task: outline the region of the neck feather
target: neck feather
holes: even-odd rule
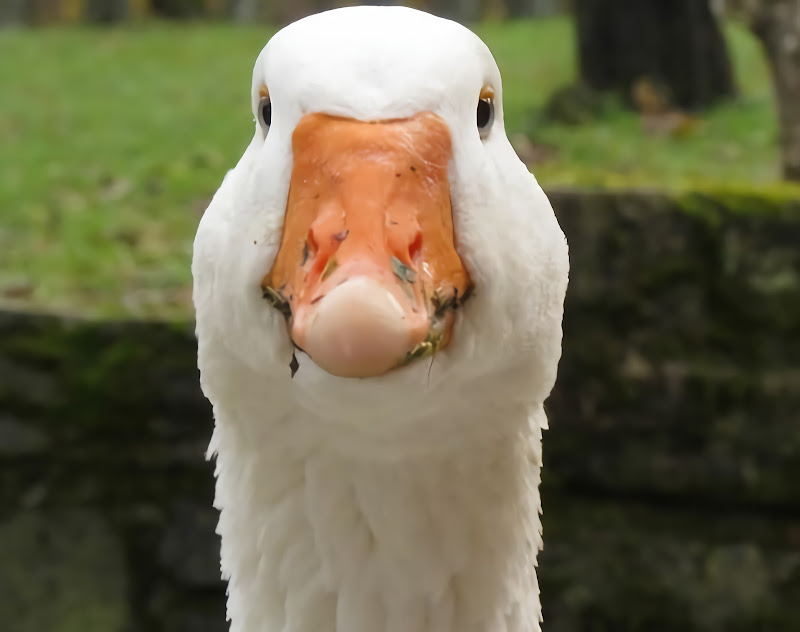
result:
[[[541,542],[539,485],[543,412],[529,417],[514,410],[519,422],[503,425],[515,431],[405,458],[373,459],[344,454],[312,433],[297,430],[314,424],[289,413],[261,424],[247,423],[219,410],[212,448],[217,454],[217,506],[221,511],[222,569],[229,582],[228,612],[233,632],[538,632],[541,613],[534,565]],[[495,423],[488,415],[481,423]]]

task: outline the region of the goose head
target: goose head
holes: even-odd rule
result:
[[[544,192],[516,155],[505,134],[501,74],[487,46],[465,26],[418,11],[399,7],[352,7],[311,16],[282,29],[268,43],[255,62],[250,97],[255,124],[253,138],[238,164],[226,177],[199,225],[193,261],[194,289],[203,388],[214,404],[241,397],[241,383],[262,384],[272,407],[296,408],[319,420],[385,439],[390,433],[416,433],[424,421],[426,441],[435,434],[430,419],[438,419],[442,438],[461,432],[458,410],[504,402],[542,403],[554,383],[561,342],[561,319],[568,272],[567,245]]]

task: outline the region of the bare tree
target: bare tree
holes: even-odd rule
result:
[[[261,21],[280,26],[314,13],[332,8],[338,4],[332,0],[293,0],[289,2],[282,2],[278,0],[229,0],[230,13],[235,21],[245,23]]]
[[[674,103],[682,108],[693,109],[706,106],[736,93],[726,44],[707,0],[574,0],[578,36],[580,71],[582,82],[597,90],[616,90],[629,99],[632,95],[632,88],[644,79],[666,89]]]
[[[91,22],[107,23],[122,21],[129,17],[130,4],[129,0],[88,0],[84,8],[85,12],[84,17]]]
[[[27,21],[34,24],[44,24],[52,22],[58,22],[62,17],[63,13],[61,3],[57,0],[30,0],[26,4],[25,8]]]
[[[564,11],[565,8],[563,0],[504,0],[509,18],[515,18],[552,15]]]
[[[484,3],[480,0],[430,0],[422,4],[425,9],[439,15],[464,23],[468,23],[476,21],[481,18],[481,10]]]
[[[800,0],[739,0],[735,5],[743,13],[749,24],[751,30],[761,43],[771,68],[776,99],[780,129],[780,142],[784,177],[790,180],[800,181]]]
[[[25,0],[6,0],[0,2],[0,26],[9,25],[16,25],[24,23],[26,19],[26,11]]]

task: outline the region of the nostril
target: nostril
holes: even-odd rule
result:
[[[317,279],[322,273],[329,260],[329,253],[320,253],[319,244],[313,226],[309,230],[304,247],[303,266],[310,258],[311,262],[310,274]]]
[[[309,230],[306,242],[311,254],[314,255],[319,251],[319,247],[314,230],[313,225]]]
[[[409,246],[409,259],[413,262],[416,258],[420,251],[422,247],[422,232],[418,230],[413,241]]]
[[[386,220],[386,237],[389,250],[395,257],[405,265],[415,268],[415,260],[419,258],[423,240],[422,232],[418,221],[414,218],[403,217],[395,218],[388,216]]]

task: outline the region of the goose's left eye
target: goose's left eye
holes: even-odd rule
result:
[[[259,122],[265,134],[268,130],[271,124],[272,110],[271,101],[268,96],[262,96],[259,103],[258,112],[258,116]]]
[[[493,99],[490,97],[483,97],[479,99],[476,115],[477,125],[481,135],[484,139],[488,133],[494,118],[494,108]]]

